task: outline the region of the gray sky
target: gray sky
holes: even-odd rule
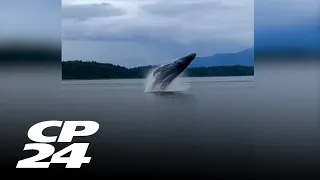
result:
[[[197,52],[198,56],[206,56],[221,52],[234,52],[253,47],[254,29],[254,7],[253,0],[110,0],[106,1],[100,0],[63,0],[63,7],[62,12],[63,60],[71,60],[75,59],[90,60],[113,63],[129,67],[143,65],[164,63],[190,52]]]
[[[254,46],[254,2],[258,11],[256,15],[267,10],[266,14],[259,15],[260,22],[269,26],[287,26],[314,17],[318,10],[314,0],[284,0],[280,2],[276,0],[235,0],[105,0],[62,0],[63,4],[62,14],[63,60],[72,60],[76,59],[105,62],[116,64],[129,67],[143,65],[164,63],[190,52],[196,52],[198,56],[208,56],[216,53],[235,52]]]

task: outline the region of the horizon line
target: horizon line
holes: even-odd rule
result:
[[[129,68],[129,67],[122,65],[118,64],[114,64],[110,62],[103,62],[91,60],[92,61],[86,60],[61,60],[61,62],[79,61],[86,62],[94,62],[106,64],[118,65],[119,66]],[[234,52],[230,53],[217,53],[207,56],[197,56],[196,58],[210,57],[220,54],[234,54],[242,52],[250,49],[254,49],[254,47],[249,47],[251,48],[246,48],[239,51]],[[133,68],[137,67],[150,66],[158,66],[162,64],[157,64],[159,65],[143,65],[131,67]],[[247,66],[250,67],[252,66]]]

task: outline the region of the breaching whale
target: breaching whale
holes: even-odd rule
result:
[[[196,53],[192,53],[177,59],[172,62],[168,64],[162,65],[158,67],[154,70],[152,76],[153,74],[154,79],[155,79],[152,86],[152,89],[158,88],[162,91],[164,91],[172,81],[180,75],[188,66],[194,59],[196,55]]]

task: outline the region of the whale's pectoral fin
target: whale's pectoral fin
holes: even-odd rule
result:
[[[161,73],[161,72],[166,70],[166,68],[170,65],[168,64],[166,65],[164,65],[157,67],[158,68],[154,70],[153,75],[154,76],[156,76]]]
[[[161,83],[160,87],[160,91],[161,89],[162,91],[166,89],[177,76],[177,74],[173,74],[163,80]]]
[[[160,90],[163,91],[167,88],[170,83],[165,82],[160,85]]]
[[[152,85],[152,89],[154,90],[163,80],[163,78],[162,78],[158,75],[156,75],[156,77]]]
[[[159,68],[157,69],[153,72],[153,76],[159,75],[158,74],[160,70],[159,69]]]

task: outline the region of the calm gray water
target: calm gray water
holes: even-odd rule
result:
[[[184,78],[173,88],[186,90],[182,92],[152,93],[145,93],[145,79],[121,80],[89,80],[63,81],[62,90],[64,100],[62,99],[65,110],[63,114],[68,115],[70,119],[84,119],[94,120],[100,123],[99,138],[94,139],[100,148],[94,152],[100,155],[97,157],[104,157],[115,163],[124,161],[127,165],[138,161],[144,169],[159,167],[169,169],[176,169],[194,168],[209,172],[213,167],[238,166],[251,162],[253,150],[253,131],[250,117],[251,111],[250,106],[246,105],[247,102],[252,102],[253,96],[249,94],[254,90],[254,77],[210,77],[206,78]],[[118,166],[123,169],[123,164]]]
[[[69,119],[86,119],[95,120],[100,123],[99,138],[94,139],[99,145],[99,149],[94,152],[110,160],[111,167],[121,169],[124,165],[113,166],[119,162],[123,162],[132,169],[138,162],[144,170],[149,168],[175,170],[197,169],[202,172],[209,172],[230,169],[244,173],[247,169],[257,168],[263,172],[267,172],[273,169],[263,167],[273,164],[275,169],[290,169],[301,168],[301,164],[317,162],[318,136],[318,123],[315,117],[317,101],[314,97],[316,90],[310,79],[306,81],[301,78],[288,78],[287,84],[279,83],[279,77],[285,78],[284,73],[280,76],[275,72],[266,76],[258,76],[265,79],[264,83],[254,81],[254,77],[224,77],[190,78],[182,79],[183,89],[187,87],[186,91],[182,92],[160,93],[145,93],[145,80],[101,80],[79,81],[63,81],[62,90],[62,103],[65,107],[65,115],[70,114]],[[296,70],[287,75],[303,77],[305,72]],[[182,88],[178,84],[175,88]]]
[[[28,128],[37,122],[51,119],[66,120],[94,120],[100,124],[100,129],[95,136],[89,137],[90,147],[89,153],[92,157],[92,163],[89,167],[99,167],[117,173],[133,171],[142,172],[174,172],[178,173],[193,172],[204,174],[212,174],[223,171],[235,173],[258,172],[270,173],[280,170],[312,170],[319,162],[319,123],[317,116],[319,99],[317,86],[318,78],[312,68],[304,69],[297,67],[284,68],[272,66],[271,68],[259,69],[254,77],[229,77],[191,78],[183,79],[184,85],[173,87],[180,89],[188,88],[183,92],[174,92],[161,94],[153,93],[145,93],[145,79],[114,80],[62,81],[55,75],[48,81],[48,77],[34,74],[33,81],[28,80],[29,76],[11,76],[1,79],[8,83],[0,90],[4,95],[0,100],[4,104],[0,110],[2,117],[1,124],[3,137],[11,137],[10,142],[7,138],[11,154],[20,155],[24,143],[12,143],[27,141],[26,133]]]
[[[210,77],[206,78],[182,78],[179,83],[174,84],[173,90],[180,90],[163,93],[144,93],[146,80],[142,79],[124,80],[89,80],[63,81],[62,91],[64,99],[63,103],[67,108],[69,113],[73,115],[81,113],[81,118],[88,118],[104,122],[107,124],[112,122],[123,123],[119,128],[127,128],[131,129],[133,133],[141,132],[142,125],[144,129],[156,128],[153,130],[165,133],[170,129],[177,131],[176,127],[180,126],[181,128],[188,127],[188,122],[191,127],[203,126],[208,129],[209,134],[221,130],[221,127],[215,125],[219,120],[240,122],[238,118],[233,118],[232,114],[239,115],[250,112],[249,106],[244,105],[253,98],[250,94],[254,85],[253,77]]]

